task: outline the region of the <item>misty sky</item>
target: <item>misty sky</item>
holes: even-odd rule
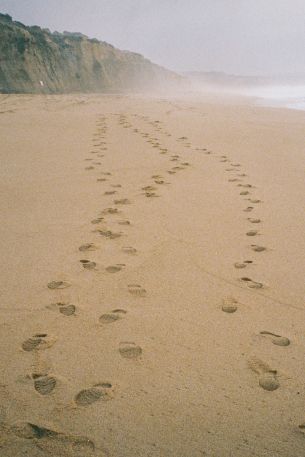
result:
[[[0,0],[0,12],[12,15],[14,19],[29,25],[38,25],[60,31],[78,31],[90,36],[106,41],[122,49],[126,49],[141,53],[153,61],[176,71],[221,71],[238,74],[268,74],[305,72],[305,0]]]

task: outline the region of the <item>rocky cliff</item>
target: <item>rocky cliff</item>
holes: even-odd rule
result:
[[[0,14],[0,92],[9,93],[58,93],[81,92],[105,92],[139,90],[154,88],[169,84],[181,84],[183,79],[174,73],[152,63],[139,54],[119,50],[107,43],[92,39],[79,33],[59,32],[52,33],[47,29],[42,29],[37,26],[28,27],[19,22],[13,21],[9,15]]]

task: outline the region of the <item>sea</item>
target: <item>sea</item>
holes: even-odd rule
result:
[[[248,96],[256,98],[256,103],[262,106],[279,107],[284,107],[292,109],[301,110],[305,110],[305,85],[299,85],[293,86],[285,85],[280,85],[276,86],[259,86],[251,88],[245,90],[244,94]]]

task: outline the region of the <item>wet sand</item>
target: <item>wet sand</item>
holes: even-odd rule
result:
[[[305,257],[305,178],[305,112],[250,106],[242,100],[173,100],[134,96],[1,96],[0,101],[0,202],[2,219],[0,242],[1,312],[0,457],[147,457],[232,457],[302,457],[305,443],[304,377]]]

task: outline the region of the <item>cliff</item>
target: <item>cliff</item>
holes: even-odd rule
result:
[[[58,93],[81,92],[104,92],[142,90],[161,87],[168,84],[179,84],[183,83],[183,78],[151,62],[139,54],[119,50],[107,43],[92,39],[80,33],[58,32],[51,33],[48,29],[42,29],[37,26],[28,27],[19,22],[13,21],[9,15],[0,14],[0,93]]]

